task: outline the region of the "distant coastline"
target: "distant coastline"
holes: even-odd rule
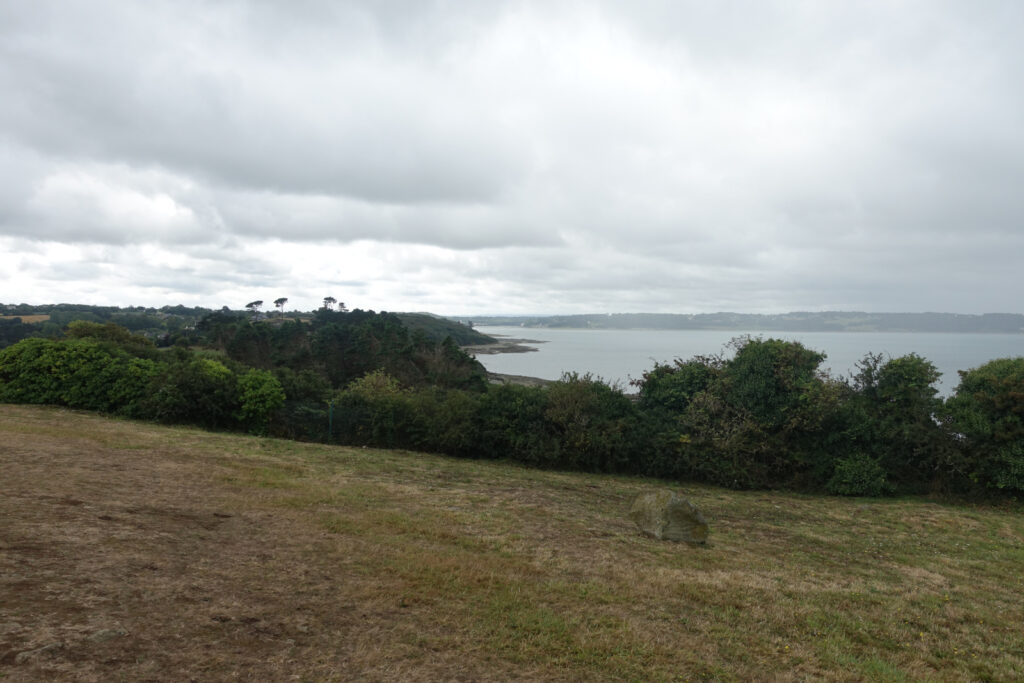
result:
[[[539,351],[536,347],[529,345],[547,343],[542,340],[512,338],[505,335],[491,334],[489,336],[495,339],[496,343],[464,345],[461,349],[472,356],[508,353],[526,353]]]
[[[751,314],[726,312],[701,314],[624,313],[538,316],[478,316],[474,320],[478,326],[512,326],[524,328],[679,330],[758,330],[769,332],[872,332],[1023,334],[1024,330],[1024,314],[1003,313],[971,314],[939,313],[877,313],[831,311],[827,312],[794,312],[782,314]]]

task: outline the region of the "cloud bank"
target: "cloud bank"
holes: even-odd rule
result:
[[[2,301],[227,305],[287,295],[295,306],[313,307],[327,294],[358,307],[464,313],[865,309],[1021,312],[1024,207],[1023,49],[1016,35],[1024,7],[1014,2],[963,3],[926,1],[848,3],[758,2],[427,2],[148,2],[0,2],[0,240]]]

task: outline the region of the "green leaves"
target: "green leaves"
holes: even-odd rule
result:
[[[960,439],[960,447],[972,480],[985,487],[1019,494],[1024,492],[1024,357],[993,360],[977,368],[961,373],[961,381],[954,397],[947,402],[949,419],[953,429]]]
[[[144,394],[148,383],[157,369],[153,361],[133,357],[115,346],[89,338],[65,340],[35,339],[24,340],[0,352],[0,400],[11,402],[62,405],[82,409],[131,414]]]
[[[825,487],[828,492],[836,495],[877,497],[890,493],[892,488],[887,479],[886,472],[877,460],[863,453],[856,453],[837,462],[832,476]]]
[[[235,413],[235,417],[242,422],[259,431],[264,431],[273,414],[284,405],[286,396],[279,382],[271,372],[255,369],[251,369],[239,377],[238,382],[239,408]]]

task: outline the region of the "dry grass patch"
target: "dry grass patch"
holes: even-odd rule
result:
[[[816,678],[859,680],[962,679],[1017,680],[1024,677],[1024,654],[1020,640],[1024,521],[1018,508],[953,507],[922,500],[869,501],[686,487],[712,526],[711,544],[704,549],[659,542],[638,535],[625,516],[633,496],[663,481],[535,471],[499,463],[458,460],[421,454],[344,448],[154,427],[54,409],[0,406],[0,520],[0,594],[14,598],[0,602],[0,674],[14,680],[72,677],[84,680],[212,678],[422,680],[630,680]]]

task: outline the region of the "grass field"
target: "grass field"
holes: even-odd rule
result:
[[[500,463],[469,461],[412,453],[342,448],[145,425],[50,408],[0,405],[0,680],[221,680],[761,680],[1020,680],[1024,678],[1024,515],[1019,507],[962,507],[921,500],[855,500],[684,486],[712,526],[710,545],[700,548],[655,541],[638,535],[626,517],[633,496],[667,483],[633,478],[533,471]]]

